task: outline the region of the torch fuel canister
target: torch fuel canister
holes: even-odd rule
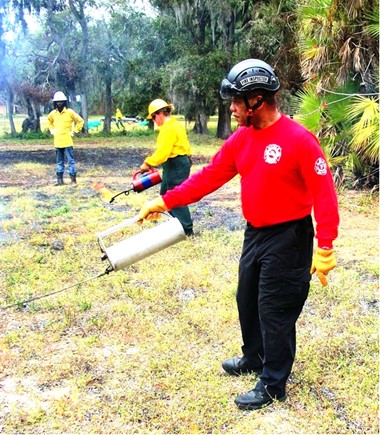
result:
[[[124,238],[122,230],[127,227],[135,224],[140,220],[139,216],[124,221],[120,224],[114,226],[98,234],[98,240],[102,253],[102,260],[108,260],[110,264],[108,271],[118,271],[181,241],[186,238],[182,225],[178,219],[173,217],[169,214],[163,213],[165,221],[143,231],[138,232],[128,238]],[[107,247],[104,240],[110,235],[119,231],[120,240],[112,245]]]
[[[136,171],[133,175],[132,181],[133,191],[137,192],[141,192],[155,185],[159,184],[162,180],[159,172],[155,169],[152,169],[148,172],[143,173],[140,171]]]

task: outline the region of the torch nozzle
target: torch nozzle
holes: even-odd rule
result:
[[[134,188],[130,189],[120,192],[112,197],[109,202],[110,203],[114,202],[115,199],[119,196],[123,194],[127,195],[125,196],[129,195],[129,192],[133,190],[133,189]]]

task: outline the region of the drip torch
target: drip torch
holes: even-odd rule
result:
[[[109,202],[111,203],[119,196],[123,194],[128,195],[132,191],[139,193],[155,185],[159,184],[162,180],[160,174],[156,169],[152,168],[150,171],[143,173],[140,170],[135,172],[132,177],[132,183],[130,188],[119,193],[112,197]]]

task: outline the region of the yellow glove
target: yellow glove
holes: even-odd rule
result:
[[[312,275],[315,271],[320,281],[323,286],[327,286],[328,282],[327,277],[328,272],[335,268],[337,264],[335,256],[333,249],[327,249],[317,248],[313,256],[312,264],[310,272]]]
[[[168,209],[163,200],[161,196],[159,197],[146,203],[141,209],[139,213],[140,220],[138,222],[141,226],[143,219],[150,220],[156,220],[160,218],[160,214],[165,212],[169,210]]]
[[[140,167],[140,171],[143,173],[150,171],[152,167],[148,164],[144,162],[143,163]]]

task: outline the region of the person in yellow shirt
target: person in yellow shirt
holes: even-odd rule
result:
[[[119,129],[120,127],[121,126],[124,131],[125,129],[124,125],[122,121],[123,116],[121,110],[118,108],[117,108],[115,113],[116,123],[117,128]]]
[[[63,178],[65,168],[64,163],[64,158],[66,157],[68,166],[68,170],[71,180],[71,184],[73,187],[77,187],[76,174],[76,165],[73,154],[73,135],[81,131],[84,124],[83,118],[73,110],[67,107],[67,98],[63,92],[59,91],[54,94],[53,100],[54,108],[48,115],[48,128],[54,137],[54,145],[56,153],[56,170],[57,180],[55,186],[64,185]]]
[[[162,165],[163,170],[160,194],[162,195],[176,186],[180,184],[189,177],[190,173],[191,162],[190,158],[192,151],[184,126],[171,116],[173,106],[161,99],[156,99],[149,103],[147,120],[152,118],[159,130],[156,149],[154,153],[146,158],[140,168],[141,172],[147,172],[153,167]],[[193,235],[193,221],[188,206],[173,208],[169,213],[178,219],[184,228],[185,234],[189,236]]]

